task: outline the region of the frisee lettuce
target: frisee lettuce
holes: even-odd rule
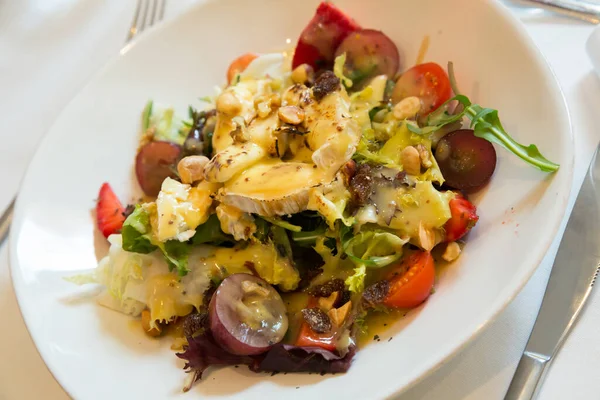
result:
[[[360,264],[354,269],[354,273],[349,277],[345,280],[345,284],[351,292],[357,293],[361,293],[364,289],[364,283],[366,276],[366,268],[365,264]]]
[[[407,243],[408,239],[403,239],[392,233],[377,229],[376,230],[362,231],[348,239],[342,241],[342,249],[347,256],[358,265],[364,265],[371,268],[380,268],[390,264],[399,259],[402,255],[403,246]]]
[[[356,266],[352,275],[345,280],[345,283],[352,292],[359,293],[363,291],[364,287],[364,283],[367,276],[367,268],[380,268],[388,265],[396,261],[402,256],[403,246],[407,243],[407,239],[401,238],[394,234],[380,229],[362,231],[354,235],[351,228],[342,227],[340,230],[340,237],[342,245],[342,250],[347,256]]]

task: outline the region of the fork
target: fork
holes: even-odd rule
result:
[[[127,43],[133,39],[137,35],[143,31],[146,27],[150,27],[157,22],[161,21],[163,19],[166,5],[166,0],[138,0],[138,1],[132,23],[127,35],[126,42]]]
[[[138,0],[133,19],[126,38],[125,43],[127,44],[146,29],[163,19],[167,0]],[[16,198],[16,195],[11,201],[0,217],[0,245],[2,245],[8,235],[13,215]]]

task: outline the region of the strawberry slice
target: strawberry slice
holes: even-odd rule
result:
[[[293,68],[305,63],[317,70],[333,62],[336,49],[345,38],[352,32],[361,29],[358,24],[330,2],[322,2],[318,7],[315,15],[303,31],[296,47],[292,64]]]
[[[460,195],[456,195],[458,196],[449,202],[451,217],[446,223],[444,227],[446,234],[445,240],[448,242],[455,241],[466,235],[477,222],[479,218],[477,214],[475,205]]]
[[[106,239],[110,234],[119,233],[125,220],[124,208],[108,183],[103,183],[99,191],[96,209],[97,226]]]

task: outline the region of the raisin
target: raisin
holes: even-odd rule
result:
[[[316,297],[329,297],[333,292],[342,291],[345,289],[345,285],[343,279],[334,279],[329,281],[324,284],[313,287],[309,291],[310,294]]]
[[[333,92],[340,88],[340,81],[338,77],[331,71],[325,71],[317,78],[314,84],[313,89],[313,95],[317,101],[319,101],[328,94]]]
[[[320,308],[316,307],[313,308],[303,309],[302,312],[304,319],[313,331],[317,333],[324,333],[331,330],[332,325],[328,315],[323,312]]]
[[[387,280],[383,280],[367,287],[363,293],[363,298],[367,305],[372,306],[376,305],[382,302],[389,293],[390,286],[390,282]]]

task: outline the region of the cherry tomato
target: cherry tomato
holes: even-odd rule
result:
[[[331,351],[336,351],[336,346],[335,344],[336,340],[336,333],[334,332],[322,333],[322,334],[314,332],[309,326],[306,322],[303,322],[300,329],[295,345],[301,347],[320,347],[326,350]]]
[[[422,109],[421,107],[420,115],[426,115],[438,108],[442,104],[451,98],[452,92],[448,76],[442,67],[435,63],[423,63],[415,66],[403,73],[397,81],[392,96],[392,101],[396,103],[405,98],[411,96],[420,97]]]
[[[457,195],[457,197],[451,200],[449,204],[451,213],[451,218],[446,223],[444,227],[446,234],[445,240],[448,242],[455,241],[463,237],[477,222],[479,218],[477,214],[475,205],[460,195]]]
[[[236,75],[244,71],[251,62],[259,56],[253,53],[247,53],[240,56],[233,61],[230,65],[227,72],[227,78],[229,84],[235,79]]]
[[[388,307],[401,308],[412,308],[417,306],[426,300],[429,296],[433,287],[435,278],[435,270],[433,258],[429,252],[417,251],[406,257],[388,278],[390,282],[390,290],[382,303]]]
[[[336,351],[336,346],[337,332],[334,330],[324,333],[318,333],[312,330],[308,323],[303,320],[296,340],[295,345],[301,347],[320,347],[329,351]],[[308,309],[317,306],[318,302],[317,298],[310,296],[307,305]]]

